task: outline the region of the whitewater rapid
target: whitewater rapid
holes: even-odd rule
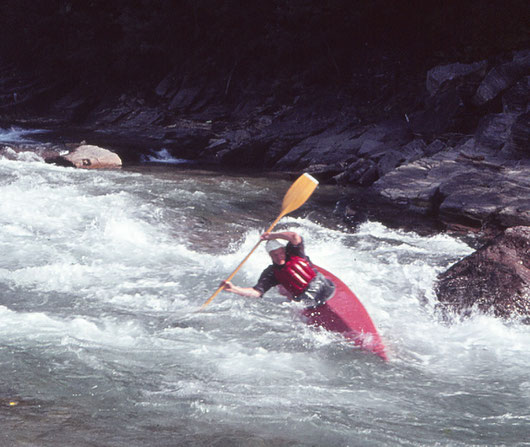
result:
[[[530,438],[530,328],[481,315],[449,325],[437,317],[434,288],[437,275],[472,250],[465,243],[444,234],[427,237],[388,228],[377,222],[365,222],[354,232],[324,226],[308,204],[298,213],[282,220],[282,226],[302,233],[311,259],[340,277],[362,300],[387,346],[390,362],[359,350],[337,335],[307,327],[299,317],[299,308],[272,291],[259,301],[222,293],[202,312],[195,312],[250,250],[275,215],[290,182],[183,169],[142,167],[117,171],[85,171],[48,165],[28,154],[18,154],[19,161],[0,158],[0,362],[4,374],[0,386],[1,445],[151,445],[155,446],[188,445],[362,446],[369,445],[527,445]],[[269,257],[260,249],[233,280],[240,285],[253,285]]]

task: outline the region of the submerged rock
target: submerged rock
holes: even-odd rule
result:
[[[475,252],[454,265],[444,273],[439,276],[437,287],[437,296],[440,302],[438,309],[446,314],[455,313],[466,317],[474,310],[495,315],[502,318],[519,317],[530,317],[530,226],[520,226],[511,228]]]

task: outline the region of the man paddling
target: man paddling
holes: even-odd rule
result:
[[[252,287],[243,287],[237,286],[228,281],[223,281],[221,284],[224,290],[243,296],[259,298],[272,287],[279,286],[282,294],[295,301],[302,301],[309,306],[316,306],[323,303],[332,296],[335,288],[334,284],[315,269],[313,265],[305,254],[303,238],[297,233],[292,231],[273,233],[264,232],[259,239],[267,241],[266,248],[271,258],[273,263],[263,271],[256,285]]]

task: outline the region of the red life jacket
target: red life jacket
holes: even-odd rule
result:
[[[274,274],[279,283],[285,287],[290,293],[296,297],[304,292],[311,281],[315,278],[316,274],[308,260],[297,256],[293,256],[287,260],[285,264],[281,268],[274,271]]]

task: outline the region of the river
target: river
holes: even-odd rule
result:
[[[355,232],[345,229],[325,204],[334,193],[333,186],[320,186],[305,206],[282,220],[280,228],[292,228],[304,236],[311,260],[336,274],[354,290],[370,314],[388,349],[389,362],[352,346],[339,335],[308,327],[299,316],[300,308],[272,291],[258,301],[222,292],[203,312],[195,312],[252,248],[260,234],[275,218],[290,180],[170,166],[143,165],[115,171],[78,170],[45,164],[33,154],[0,158],[0,404],[0,445],[17,446],[516,446],[530,445],[530,327],[481,315],[449,325],[436,316],[434,289],[436,275],[473,250],[465,243],[447,235],[424,236],[388,228],[376,221],[366,221]],[[269,260],[264,249],[259,249],[234,279],[235,284],[252,285]],[[0,138],[15,140],[24,138],[24,132],[0,130]]]

